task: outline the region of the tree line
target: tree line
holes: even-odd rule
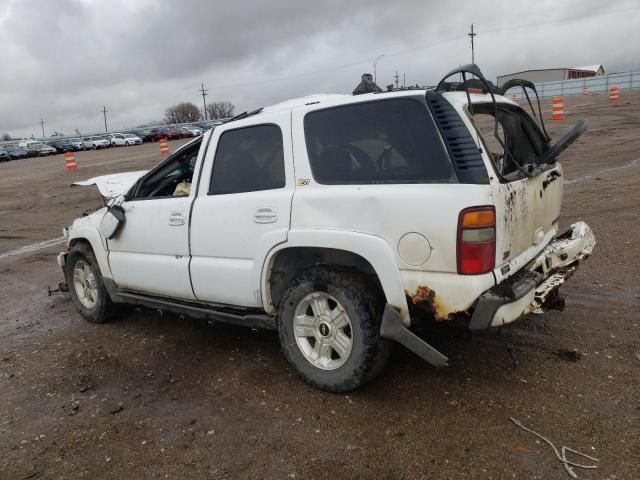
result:
[[[168,107],[165,111],[165,123],[171,124],[180,123],[189,123],[204,120],[204,116],[201,109],[193,103],[189,102],[184,102]],[[230,101],[217,101],[206,105],[207,119],[216,119],[232,117],[234,114],[235,107]]]

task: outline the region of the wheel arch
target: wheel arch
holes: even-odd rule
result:
[[[73,246],[84,242],[90,246],[94,254],[102,276],[108,278],[112,278],[111,270],[108,263],[107,250],[98,231],[92,228],[72,229],[68,242],[69,248],[72,248]]]
[[[372,235],[354,232],[330,230],[310,230],[302,232],[290,231],[288,241],[271,250],[265,260],[262,271],[261,286],[263,308],[270,314],[277,314],[279,301],[294,277],[302,270],[319,265],[342,268],[362,273],[376,283],[384,294],[386,302],[397,309],[407,325],[410,323],[407,303],[401,276],[392,251],[386,242],[382,238]]]

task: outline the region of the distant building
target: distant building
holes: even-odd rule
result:
[[[592,66],[572,67],[545,69],[529,70],[503,75],[497,77],[497,84],[499,87],[508,81],[515,78],[528,80],[534,83],[540,83],[544,82],[586,78],[604,74],[605,72],[602,65],[590,65]]]
[[[367,93],[382,92],[382,89],[375,84],[373,80],[373,76],[368,73],[364,73],[366,74],[362,74],[361,81],[356,87],[353,91],[353,95],[357,95]]]

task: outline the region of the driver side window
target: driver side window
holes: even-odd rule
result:
[[[199,140],[179,150],[162,163],[157,166],[147,174],[139,185],[135,187],[135,191],[132,197],[136,200],[159,198],[171,198],[189,196],[193,179],[194,172],[198,154],[202,142]]]

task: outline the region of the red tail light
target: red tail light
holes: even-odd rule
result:
[[[495,266],[495,208],[491,206],[470,207],[460,212],[457,233],[457,264],[458,274],[465,275],[475,275],[491,272]]]

